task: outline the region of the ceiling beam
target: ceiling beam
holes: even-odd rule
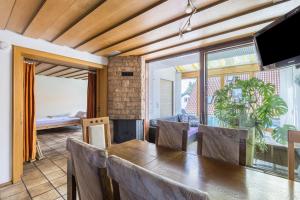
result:
[[[84,14],[77,19],[77,20],[73,22],[68,26],[66,28],[65,27],[63,31],[54,37],[51,41],[52,42],[54,41],[69,30],[75,25],[77,24],[83,19],[97,9],[105,2],[108,0],[102,0],[99,2],[93,7]]]
[[[117,27],[128,22],[129,21],[138,16],[156,7],[167,1],[168,0],[161,0],[157,2],[136,13],[135,14],[130,16],[126,18],[120,22],[101,32],[81,42],[73,48],[75,48],[75,49],[86,43],[87,43],[92,40],[101,35],[108,32]]]
[[[55,75],[55,74],[63,72],[68,70],[72,68],[70,67],[62,66],[67,68],[65,69],[63,69],[49,74],[47,75],[50,76]]]
[[[71,78],[78,79],[88,78],[88,75],[86,75],[84,76],[73,77]]]
[[[202,25],[194,28],[193,29],[191,32],[206,28],[213,25],[227,21],[232,19],[256,12],[282,3],[289,1],[287,0],[283,0],[285,1],[282,1],[274,3],[273,2],[263,5],[263,6],[252,9],[242,12],[226,17],[219,20],[216,20]],[[178,37],[178,33],[176,33],[169,36],[144,44],[138,46],[127,50],[118,54],[114,55],[115,56],[129,52],[137,49],[151,45],[155,43],[175,37]]]
[[[206,36],[191,40],[174,45],[166,47],[152,51],[145,53],[138,56],[142,56],[154,53],[168,49],[184,45],[195,42],[214,37],[226,34],[232,32],[244,29],[251,27],[252,27],[263,24],[269,22],[271,22],[279,18],[277,17],[273,18],[272,18],[264,20],[258,22],[252,23],[245,25],[234,28],[224,31],[219,32],[214,34],[211,34]]]
[[[79,77],[84,75],[88,75],[88,73],[90,72],[86,71],[82,73],[69,76],[63,76],[66,78],[71,78],[78,77],[79,75]]]
[[[54,68],[58,66],[56,65],[52,65],[52,66],[48,68],[37,73],[36,74],[38,75],[43,73],[49,71]]]
[[[70,75],[76,73],[80,71],[82,71],[82,69],[77,69],[79,70],[76,70],[72,72],[67,73],[57,76],[58,77],[65,77],[66,75]]]
[[[122,40],[116,42],[112,44],[102,48],[96,50],[91,53],[95,53],[102,50],[109,48],[113,46],[121,43],[131,39],[142,35],[148,32],[152,31],[161,27],[167,25],[176,21],[177,21],[181,20],[189,16],[191,14],[185,14],[180,16],[162,23],[150,28],[126,38]],[[218,1],[203,7],[198,9],[197,10],[195,14],[201,12],[205,11],[206,10],[216,6],[225,2],[229,0],[221,0],[219,1]]]

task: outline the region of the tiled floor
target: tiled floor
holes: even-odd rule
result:
[[[55,129],[42,132],[38,134],[38,137],[42,151],[45,157],[44,159],[31,163],[27,163],[24,167],[24,174],[21,181],[16,184],[7,186],[0,189],[0,200],[25,200],[29,199],[36,200],[60,200],[67,199],[67,179],[66,175],[67,169],[67,157],[68,153],[66,150],[66,141],[67,137],[74,137],[82,140],[82,133],[80,129],[76,128],[64,128],[62,129]],[[195,142],[188,146],[188,152],[196,154],[197,144]]]
[[[67,137],[74,137],[82,140],[82,134],[80,129],[69,128],[71,129],[58,129],[50,131],[44,131],[40,134],[38,134],[38,138],[40,142],[40,145],[45,157],[44,159],[31,163],[27,163],[24,167],[24,174],[21,181],[18,184],[10,185],[0,189],[0,200],[25,200],[30,199],[35,200],[39,200],[43,199],[48,200],[60,200],[67,199],[67,179],[66,175],[67,167],[67,161],[66,140]]]

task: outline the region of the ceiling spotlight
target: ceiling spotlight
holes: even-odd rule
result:
[[[193,9],[193,5],[192,7],[190,0],[188,0],[188,2],[185,12],[188,14],[192,13]]]

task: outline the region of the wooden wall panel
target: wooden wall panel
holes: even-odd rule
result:
[[[4,29],[5,28],[10,16],[15,1],[13,0],[2,0],[0,4],[0,29]]]
[[[105,66],[81,60],[50,53],[40,51],[21,47],[15,46],[13,48],[13,88],[12,100],[13,104],[12,113],[12,142],[13,148],[12,155],[13,159],[12,166],[12,182],[15,183],[19,181],[23,172],[23,118],[24,110],[23,99],[24,93],[23,89],[24,77],[24,68],[23,64],[24,58],[37,60],[42,61],[46,60],[52,63],[59,63],[62,65],[73,66],[71,65],[80,66],[85,69],[87,66],[91,66],[96,69],[100,70]],[[107,87],[107,82],[101,86],[103,93],[106,97],[101,96],[102,101],[101,102],[103,106],[107,106],[103,99],[107,99],[107,92],[105,94],[105,84]],[[102,80],[105,80],[105,72],[102,76]],[[107,71],[106,68],[102,71]],[[106,74],[106,81],[107,79],[107,72]],[[102,112],[106,111],[104,109]]]
[[[262,21],[257,20],[259,21],[251,22],[254,20],[249,20],[243,19],[243,21],[239,21],[235,20],[229,21],[212,26],[196,31],[188,33],[184,35],[184,39],[180,40],[178,36],[152,44],[147,46],[130,51],[126,53],[120,54],[123,56],[148,54],[146,53],[158,51],[162,49],[175,46],[184,43],[206,39],[220,35],[230,32],[234,32],[234,31],[261,24],[265,24],[267,22],[271,22],[275,20],[275,18],[268,18],[266,19],[262,19]],[[220,27],[225,27],[221,30]]]
[[[244,29],[221,35],[207,39],[202,40],[184,44],[182,45],[152,53],[143,55],[143,56],[147,61],[174,54],[182,52],[188,51],[199,48],[206,47],[220,43],[237,40],[243,38],[251,36],[257,31],[266,26],[269,23],[265,24],[264,24]]]
[[[23,86],[24,82],[24,77],[23,73],[24,73],[23,61],[24,57],[22,55],[22,51],[19,49],[14,47],[13,50],[13,95],[12,100],[13,104],[12,121],[12,129],[13,133],[12,138],[13,151],[12,168],[12,178],[13,184],[20,180],[21,176],[23,173],[23,124],[24,96]]]
[[[136,34],[155,27],[160,26],[165,23],[167,23],[174,19],[181,18],[182,15],[186,16],[185,12],[185,8],[188,1],[176,0],[171,1],[167,1],[158,5],[127,22],[109,31],[104,33],[82,45],[77,48],[77,49],[86,51],[93,52],[100,48],[102,48],[115,42],[120,41],[124,39],[132,36]],[[210,0],[202,1],[196,0],[195,3],[197,7],[200,7],[210,3],[215,1]],[[178,26],[176,31],[178,31],[179,26]]]
[[[37,65],[36,66],[36,74],[38,74],[44,72],[46,70],[50,69],[55,65],[51,64],[45,63],[41,63]]]
[[[50,27],[47,28],[41,36],[41,38],[46,40],[51,41],[57,37],[73,25],[77,23],[76,22],[82,18],[92,10],[97,7],[101,5],[105,0],[76,0],[68,9],[64,11]]]
[[[269,0],[265,0],[263,1],[227,1],[209,8],[201,10],[193,16],[192,21],[193,30],[215,23],[222,21],[225,18],[233,18],[238,15],[241,15],[249,11],[253,11],[264,7],[273,5],[273,2]],[[114,50],[117,50],[122,52],[139,46],[144,45],[148,43],[161,41],[163,38],[167,38],[171,37],[175,38],[178,42],[186,40],[184,39],[179,39],[178,34],[179,28],[186,22],[187,18],[183,18],[164,25],[133,38],[122,42],[117,45],[96,52],[97,55],[107,55]],[[118,33],[114,33],[114,37],[118,37]],[[219,27],[219,31],[222,31],[221,25]],[[227,8],[231,8],[229,13]],[[107,41],[103,37],[102,40]],[[212,13],[219,13],[217,14],[210,14]],[[196,31],[192,31],[192,33]]]
[[[158,2],[160,0],[149,0],[145,1],[137,0],[110,0],[105,2],[91,13],[55,40],[54,39],[54,43],[62,45],[66,45],[71,47],[75,47],[77,45],[99,33],[111,28],[116,24],[124,20],[130,16],[135,14],[153,4]]]
[[[42,7],[34,18],[30,24],[26,29],[24,33],[24,35],[29,37],[36,38],[40,38],[43,33],[50,27],[57,21],[62,14],[72,6],[74,0],[62,0],[56,1],[51,0],[45,2]]]
[[[97,84],[96,103],[97,101],[96,109],[97,117],[104,117],[108,116],[108,74],[107,67],[102,68],[104,69],[99,70],[98,69],[96,73],[97,75]]]

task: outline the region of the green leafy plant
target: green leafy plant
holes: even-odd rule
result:
[[[263,130],[271,126],[273,118],[277,118],[288,111],[287,105],[283,99],[276,94],[274,85],[262,81],[256,78],[252,78],[248,80],[241,80],[237,78],[234,82],[228,84],[221,89],[216,91],[214,95],[214,109],[215,107],[214,115],[226,126],[236,128],[241,127],[254,128],[255,132],[255,144],[260,150],[264,150],[265,146],[263,138]],[[240,95],[233,95],[236,91],[240,91]]]
[[[281,127],[279,127],[275,128],[272,132],[272,136],[274,140],[275,138],[275,141],[281,144],[285,145],[289,142],[287,142],[288,132],[290,130],[296,130],[296,127],[293,125],[287,124],[285,124]]]

